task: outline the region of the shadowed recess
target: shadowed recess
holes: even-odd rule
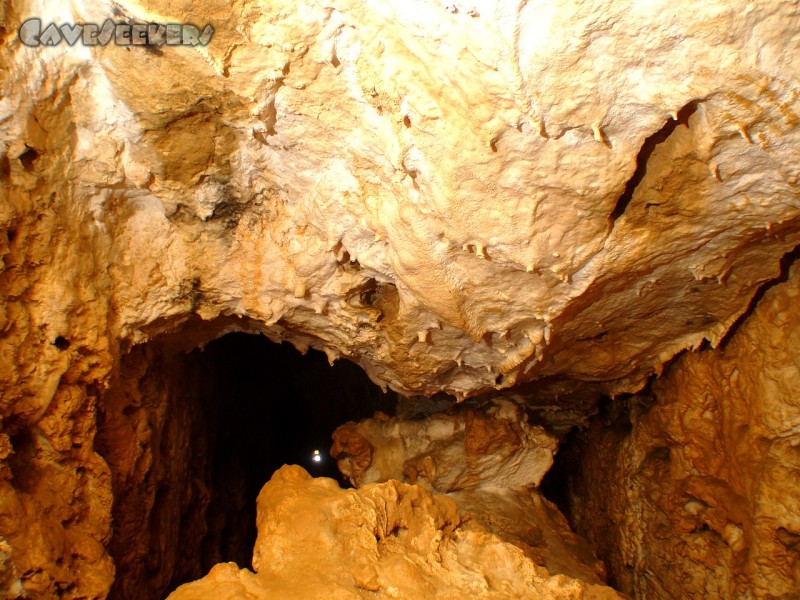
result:
[[[98,449],[111,467],[114,493],[114,531],[110,549],[117,570],[111,598],[160,598],[182,583],[203,576],[215,563],[231,561],[249,568],[256,535],[256,497],[276,469],[285,464],[299,464],[315,476],[331,476],[343,483],[329,454],[332,430],[345,422],[369,417],[377,410],[394,413],[396,401],[394,393],[383,394],[356,364],[343,360],[330,366],[324,353],[310,350],[305,356],[288,344],[276,345],[263,336],[233,332],[188,353],[176,349],[173,339],[158,340],[135,348],[122,361],[119,378],[102,400],[98,432]]]

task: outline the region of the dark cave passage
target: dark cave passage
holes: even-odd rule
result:
[[[377,409],[393,415],[397,396],[382,392],[357,365],[343,359],[330,366],[324,353],[311,350],[305,356],[287,343],[278,345],[263,336],[233,332],[187,353],[173,335],[135,348],[122,359],[119,376],[102,400],[98,417],[97,449],[111,469],[114,496],[111,553],[115,561],[116,577],[110,598],[162,598],[180,584],[203,576],[214,564],[231,561],[249,569],[256,535],[256,497],[276,469],[285,464],[300,464],[314,476],[332,477],[345,485],[329,453],[332,431],[343,423],[372,416]]]
[[[395,408],[393,394],[383,394],[358,366],[348,361],[338,361],[330,367],[325,354],[311,350],[304,356],[289,344],[275,345],[265,337],[237,333],[227,335],[194,352],[203,354],[202,362],[213,366],[214,381],[205,398],[209,419],[209,440],[213,442],[211,470],[213,494],[208,510],[208,522],[224,523],[218,538],[206,536],[204,556],[220,552],[213,562],[233,561],[244,567],[249,567],[256,536],[255,521],[256,498],[261,488],[275,470],[285,464],[298,464],[315,476],[331,477],[346,485],[329,453],[332,431],[344,422],[370,417],[377,409],[391,414]]]

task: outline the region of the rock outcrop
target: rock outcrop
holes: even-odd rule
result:
[[[170,600],[189,600],[210,598],[308,599],[409,598],[459,599],[464,597],[501,600],[509,598],[598,599],[622,598],[612,589],[563,576],[552,576],[546,569],[536,566],[519,547],[506,542],[462,515],[453,499],[396,481],[367,485],[357,490],[342,490],[332,479],[312,478],[300,466],[281,467],[259,495],[259,537],[255,547],[253,563],[255,573],[229,563],[218,565],[203,580],[185,585],[169,596]]]
[[[590,583],[605,582],[605,567],[594,555],[585,542],[571,531],[562,514],[535,489],[552,465],[557,440],[543,428],[529,425],[524,407],[500,396],[481,402],[470,402],[417,419],[399,417],[391,418],[379,413],[373,418],[345,424],[334,431],[331,455],[336,458],[343,474],[357,487],[391,481],[415,484],[453,499],[460,511],[502,539],[521,548],[534,564],[545,566],[552,574],[562,573]]]
[[[338,462],[340,471],[356,486],[393,479],[423,486],[442,493],[481,487],[518,488],[537,485],[552,465],[557,444],[555,438],[541,427],[529,425],[524,407],[497,396],[482,406],[459,406],[445,413],[436,413],[424,419],[410,420],[379,415],[374,418],[343,425],[333,433],[334,443],[330,453]]]
[[[604,563],[598,559],[585,540],[573,533],[564,517],[554,505],[543,497],[538,490],[486,488],[455,492],[448,494],[456,503],[461,512],[503,540],[520,548],[534,564],[544,566],[552,575],[561,574],[590,583],[597,584],[606,583],[606,569]]]

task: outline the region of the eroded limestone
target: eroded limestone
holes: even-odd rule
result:
[[[786,281],[768,290],[755,309],[721,349],[683,354],[662,378],[653,383],[653,398],[632,404],[630,433],[611,422],[597,422],[589,431],[581,464],[574,479],[573,513],[580,531],[589,537],[604,558],[621,589],[640,598],[717,597],[793,598],[800,594],[800,503],[798,492],[800,465],[800,354],[800,265],[795,264]]]
[[[799,19],[793,2],[479,2],[476,7],[425,0],[380,3],[264,1],[87,0],[58,4],[21,0],[0,5],[0,291],[0,534],[12,546],[4,561],[33,597],[101,597],[111,587],[111,475],[95,450],[96,418],[123,356],[133,346],[176,332],[201,345],[227,330],[244,329],[358,361],[374,380],[407,394],[451,393],[461,398],[530,381],[526,402],[557,406],[566,396],[634,392],[680,350],[720,341],[762,283],[777,275],[779,257],[800,242]],[[115,18],[115,7],[128,19],[222,24],[206,49],[42,48],[24,48],[15,40],[17,26],[35,13],[77,23]],[[743,528],[745,535],[791,547],[798,530],[792,524],[769,533]],[[673,562],[659,562],[667,576]]]
[[[254,573],[231,564],[217,565],[203,580],[182,586],[170,596],[170,600],[187,600],[212,597],[231,598],[294,598],[301,599],[414,598],[457,599],[467,597],[499,600],[508,598],[597,599],[621,598],[613,589],[560,575],[556,577],[530,560],[520,548],[502,540],[477,523],[464,518],[453,499],[395,481],[365,486],[357,490],[341,490],[332,479],[312,478],[298,466],[280,468],[259,495],[259,535],[253,559]]]
[[[356,486],[393,479],[419,484],[442,493],[481,487],[518,488],[538,485],[551,466],[557,445],[556,438],[541,427],[529,425],[524,407],[502,397],[498,397],[479,405],[464,405],[417,420],[390,418],[385,415],[341,426],[333,434],[334,444],[330,453],[338,462],[340,470]]]

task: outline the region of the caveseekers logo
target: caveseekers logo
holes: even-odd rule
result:
[[[110,19],[99,25],[93,23],[77,24],[63,24],[59,26],[51,24],[43,28],[41,19],[33,18],[24,21],[19,30],[19,38],[24,45],[31,47],[56,46],[64,42],[71,46],[79,42],[87,46],[105,46],[112,41],[119,46],[139,45],[144,46],[207,46],[215,32],[213,26],[207,25],[201,30],[193,24],[164,24],[139,22],[131,23],[116,23]]]

